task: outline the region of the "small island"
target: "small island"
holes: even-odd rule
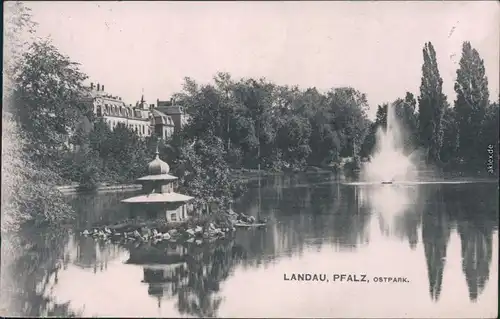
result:
[[[237,227],[241,228],[262,227],[266,225],[267,219],[258,220],[254,217],[236,213],[231,209],[224,211],[219,210],[211,214],[206,214],[192,205],[193,197],[175,192],[178,178],[170,174],[170,166],[164,161],[160,159],[157,146],[154,159],[148,165],[148,175],[138,178],[136,182],[142,185],[142,195],[127,198],[121,201],[128,204],[128,217],[120,222],[112,225],[106,225],[82,231],[83,236],[90,236],[99,239],[121,242],[139,241],[144,242],[158,242],[166,240],[172,242],[183,242],[200,244],[206,241],[210,242],[219,239],[224,239],[233,234]]]

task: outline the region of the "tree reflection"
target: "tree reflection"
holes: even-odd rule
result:
[[[77,218],[75,227],[78,229],[88,229],[97,224],[102,223],[109,223],[118,220],[123,219],[123,212],[125,207],[121,200],[139,193],[138,191],[132,191],[130,192],[119,192],[97,193],[93,193],[68,195],[68,200],[76,212]]]
[[[474,188],[470,187],[463,187],[459,189],[452,189],[447,192],[447,201],[452,201],[458,204],[455,212],[461,243],[462,267],[468,286],[470,300],[475,302],[484,289],[485,286],[489,279],[491,262],[492,258],[493,232],[498,226],[498,217],[496,209],[498,206],[498,198],[495,187],[487,187],[490,185],[479,185]]]
[[[447,214],[446,205],[443,201],[441,187],[439,186],[428,195],[428,203],[424,210],[422,218],[422,237],[426,259],[427,268],[429,283],[429,290],[432,301],[433,300],[438,302],[442,288],[442,280],[446,259],[447,246],[449,241],[451,230],[450,220]]]
[[[422,233],[428,271],[431,298],[437,302],[441,290],[443,270],[445,265],[447,244],[449,239],[452,226],[456,224],[461,243],[462,267],[468,287],[470,300],[475,301],[482,292],[489,278],[489,269],[491,265],[492,253],[492,244],[493,231],[498,227],[498,223],[496,207],[498,207],[496,187],[486,184],[464,184],[460,185],[442,185],[438,187],[428,187],[430,197],[425,206],[422,223]]]
[[[287,175],[273,176],[270,183],[261,183],[268,186],[261,190],[262,198],[261,211],[264,216],[272,217],[282,222],[275,227],[267,227],[268,235],[251,236],[253,243],[250,243],[249,239],[243,239],[249,251],[255,251],[255,245],[261,245],[260,251],[265,251],[265,254],[290,254],[294,251],[301,253],[306,243],[312,243],[319,248],[325,241],[332,243],[339,249],[355,250],[359,245],[368,243],[367,226],[370,216],[368,208],[362,201],[357,189],[351,186],[340,185],[331,174],[308,174],[292,177]],[[249,192],[234,206],[237,212],[255,215],[258,205],[256,188],[249,188]],[[257,241],[265,241],[258,244]]]
[[[346,248],[350,250],[356,249],[360,244],[364,244],[368,242],[368,238],[366,233],[370,215],[368,208],[362,201],[359,188],[346,186],[340,189],[340,194],[334,193],[332,195],[334,201],[345,203],[342,206],[336,205],[331,213],[332,213],[332,221],[331,223],[332,231],[331,235],[335,244],[340,248]],[[340,195],[337,199],[336,195]]]
[[[463,223],[459,223],[459,229],[460,237],[462,245],[461,249],[462,255],[462,267],[467,283],[469,291],[469,297],[471,301],[476,301],[478,297],[482,292],[489,277],[489,271],[492,255],[492,232],[485,227]]]
[[[49,295],[50,287],[58,282],[58,273],[62,267],[67,266],[67,258],[65,258],[65,250],[69,235],[68,231],[60,229],[25,229],[18,234],[3,239],[2,246],[3,253],[7,250],[10,252],[8,261],[2,258],[2,270],[1,291],[9,316],[31,316],[35,317],[48,316],[69,316],[74,317],[80,315],[72,310],[69,303],[60,304],[53,301]]]

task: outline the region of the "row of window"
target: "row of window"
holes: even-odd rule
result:
[[[137,133],[140,135],[151,135],[151,130],[149,126],[149,125],[132,124],[128,124],[128,127],[132,129]],[[118,123],[123,123],[123,122],[115,120],[109,120],[109,124],[112,130],[113,129],[117,127]]]
[[[107,115],[111,115],[127,117],[144,118],[141,111],[135,110],[135,111],[124,106],[120,106],[104,104],[104,109],[101,105],[97,105],[96,110],[97,117],[98,116]]]

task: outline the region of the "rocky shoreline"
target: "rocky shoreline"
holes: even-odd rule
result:
[[[140,242],[144,243],[149,242],[156,243],[165,241],[175,243],[191,243],[200,244],[225,239],[232,236],[238,228],[242,226],[248,228],[254,226],[264,226],[268,220],[256,220],[256,217],[236,213],[230,210],[230,212],[204,218],[194,218],[182,222],[172,223],[174,222],[167,223],[163,220],[144,221],[130,220],[122,222],[117,224],[94,227],[90,230],[85,229],[80,234],[86,237],[91,237],[97,240],[107,241],[120,243],[135,242]]]

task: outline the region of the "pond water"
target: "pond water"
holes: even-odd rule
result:
[[[326,174],[287,175],[262,178],[260,191],[255,183],[251,184],[248,193],[234,205],[234,211],[269,217],[273,222],[265,229],[238,230],[235,239],[215,245],[180,247],[170,244],[156,247],[134,246],[123,247],[110,243],[96,242],[77,233],[46,230],[28,234],[16,239],[24,249],[21,253],[13,251],[14,266],[1,269],[9,273],[9,283],[2,281],[2,293],[10,292],[11,298],[8,313],[34,316],[59,315],[132,317],[369,317],[454,318],[495,317],[497,312],[498,270],[498,183],[427,183],[391,185],[345,184]],[[115,219],[125,212],[120,200],[133,194],[129,192],[74,196],[69,198],[79,214],[77,229],[89,228],[95,222]],[[145,259],[142,265],[126,263],[130,257],[141,260],[147,251],[178,257],[183,263],[153,265]],[[329,282],[283,280],[295,273],[326,274]],[[333,281],[333,274],[356,275],[358,280],[364,275],[369,282]],[[400,277],[407,282],[376,282],[378,277]]]

